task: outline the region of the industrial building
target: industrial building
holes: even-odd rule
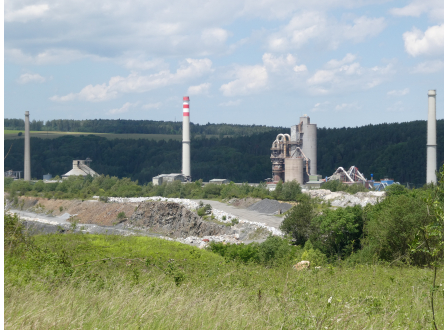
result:
[[[166,182],[167,183],[172,182],[177,180],[178,181],[185,182],[186,180],[185,176],[181,173],[173,173],[171,174],[161,174],[157,176],[153,177],[153,185],[161,185]]]
[[[305,115],[300,118],[299,124],[291,126],[290,134],[278,134],[271,147],[272,179],[274,183],[281,181],[286,182],[296,180],[298,183],[303,184],[313,179],[317,182],[317,128],[316,124],[311,124],[309,116]],[[312,175],[316,177],[311,178]]]
[[[73,167],[70,171],[63,175],[62,176],[63,179],[67,179],[70,176],[78,176],[80,175],[85,177],[88,175],[94,176],[98,176],[99,174],[97,173],[89,167],[90,163],[92,160],[88,158],[85,160],[73,160]]]

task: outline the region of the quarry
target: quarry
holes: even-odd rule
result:
[[[73,231],[77,232],[127,235],[155,236],[203,248],[211,242],[244,243],[263,241],[270,235],[282,236],[279,226],[290,209],[298,203],[294,202],[279,202],[275,200],[250,198],[240,199],[233,198],[225,202],[158,197],[144,197],[132,198],[110,197],[107,202],[99,201],[99,197],[89,200],[66,200],[19,196],[16,202],[8,200],[6,195],[6,210],[18,214],[31,230],[47,233]],[[351,194],[344,192],[333,192],[321,189],[304,192],[323,203],[329,203],[335,208],[359,205],[375,204],[385,198],[385,192],[370,192]],[[201,204],[212,204],[210,216],[201,217],[196,213]]]

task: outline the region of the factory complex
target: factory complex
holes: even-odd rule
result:
[[[394,179],[386,178],[377,181],[373,181],[373,173],[368,180],[355,165],[346,170],[342,167],[337,168],[331,176],[323,178],[321,174],[317,174],[317,125],[311,123],[309,115],[300,116],[298,125],[291,126],[289,133],[278,134],[275,138],[270,149],[270,158],[272,165],[272,177],[265,179],[269,189],[273,189],[278,182],[296,182],[304,188],[319,188],[323,182],[337,180],[348,185],[361,185],[368,189],[381,190],[387,186],[394,183]],[[153,185],[158,185],[175,181],[192,182],[190,158],[190,97],[186,95],[183,99],[182,153],[182,173],[160,174],[152,178]],[[436,90],[428,90],[427,150],[426,183],[437,183],[436,173],[437,169],[436,149],[437,145],[436,136]],[[31,157],[29,111],[25,111],[24,171],[23,178],[26,182],[31,180]],[[73,160],[72,169],[62,176],[63,180],[72,176],[95,176],[100,175],[90,168],[91,159],[87,158],[86,160]],[[21,171],[8,170],[4,173],[5,177],[10,177],[16,179],[22,179]],[[208,182],[214,184],[227,184],[230,180],[223,178],[215,178]],[[46,174],[43,179],[47,180],[51,179],[51,174]]]

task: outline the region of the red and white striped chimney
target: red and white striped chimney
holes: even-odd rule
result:
[[[187,179],[189,181],[191,180],[190,161],[190,115],[189,100],[189,96],[183,96],[183,129],[182,152],[182,173]]]

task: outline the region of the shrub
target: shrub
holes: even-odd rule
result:
[[[306,195],[301,195],[301,202],[297,205],[292,208],[287,215],[281,224],[280,229],[284,232],[292,236],[296,244],[303,245],[309,238],[314,229],[313,229],[311,225],[311,221],[314,217],[316,213],[315,210],[314,205],[310,197]]]

